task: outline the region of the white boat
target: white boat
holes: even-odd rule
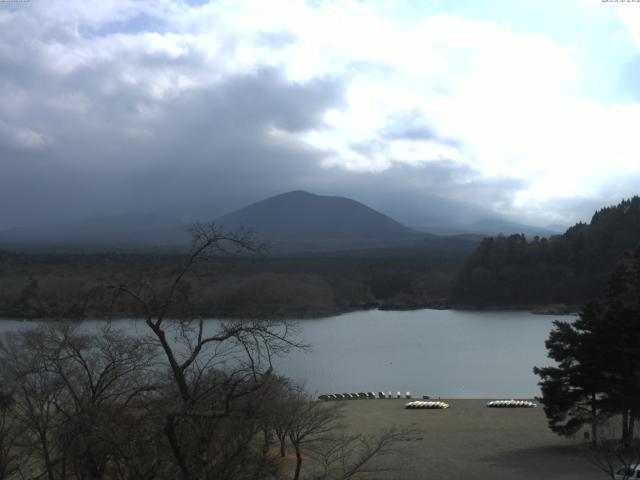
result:
[[[537,406],[534,402],[527,400],[517,400],[512,399],[508,400],[495,400],[487,402],[486,406],[489,408],[534,408]]]
[[[405,403],[405,408],[410,409],[446,409],[450,407],[448,403],[441,401],[431,401],[418,400],[414,401]]]

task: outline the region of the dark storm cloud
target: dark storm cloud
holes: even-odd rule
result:
[[[262,70],[251,75],[230,77],[218,85],[197,89],[160,103],[152,102],[147,92],[133,88],[124,88],[101,95],[89,92],[92,81],[78,82],[71,80],[91,102],[90,113],[74,114],[64,110],[46,109],[40,113],[39,126],[46,127],[45,116],[51,124],[43,130],[55,140],[45,151],[17,153],[5,143],[0,148],[6,159],[1,196],[15,205],[31,206],[27,212],[20,212],[21,208],[2,209],[2,219],[13,217],[14,222],[22,215],[35,216],[39,197],[43,206],[38,220],[64,218],[66,213],[77,216],[78,208],[65,209],[64,204],[76,205],[82,199],[80,210],[90,213],[110,209],[147,211],[181,203],[186,208],[197,203],[240,202],[286,189],[291,182],[310,173],[321,160],[320,153],[278,140],[269,134],[271,127],[294,132],[314,127],[324,109],[341,104],[341,89],[339,81],[330,79],[313,81],[303,85],[290,85],[274,70]],[[154,112],[152,118],[138,119],[136,109],[146,102]],[[85,190],[68,187],[97,184],[93,195],[84,196]],[[31,193],[25,203],[25,183],[26,179]],[[98,78],[105,74],[104,69],[93,69]]]
[[[300,145],[287,143],[268,133],[273,127],[295,133],[316,126],[322,111],[341,102],[341,90],[339,80],[317,80],[304,85],[288,85],[277,72],[262,70],[252,75],[230,78],[221,85],[187,93],[164,107],[155,127],[155,141],[146,144],[144,155],[155,157],[152,167],[135,175],[133,183],[143,183],[147,174],[151,180],[145,190],[152,197],[161,197],[170,192],[181,201],[191,203],[208,199],[212,201],[221,198],[246,200],[283,191],[303,177],[319,170],[321,152],[304,149]]]

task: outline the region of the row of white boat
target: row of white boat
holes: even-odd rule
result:
[[[395,394],[391,392],[378,392],[377,396],[374,392],[361,392],[359,393],[334,393],[318,396],[318,399],[326,401],[335,400],[367,400],[395,398],[396,399],[411,399],[411,392],[407,392],[403,395],[400,391]],[[423,395],[421,400],[415,400],[405,404],[405,408],[414,409],[426,408],[427,409],[440,409],[449,408],[449,404],[441,401],[431,401],[429,395]],[[529,400],[492,400],[487,403],[487,408],[535,408],[536,404]]]
[[[486,406],[489,408],[533,408],[537,406],[534,402],[526,400],[496,400],[487,402]],[[405,404],[405,408],[410,409],[444,409],[449,408],[450,404],[440,401],[413,401]]]
[[[379,391],[377,395],[373,392],[330,394],[319,395],[319,400],[330,401],[341,400],[380,399],[412,399],[411,392],[407,392],[403,395],[398,391],[395,395],[390,391],[386,393]],[[487,402],[486,407],[491,408],[535,408],[537,404],[528,400],[517,400],[511,399],[509,400],[495,400]],[[423,395],[421,400],[412,401],[405,404],[405,408],[412,409],[444,409],[449,408],[449,404],[441,401],[431,401],[429,396]]]
[[[385,394],[385,393],[381,391],[376,394],[373,392],[347,393],[327,394],[323,394],[318,397],[321,400],[327,401],[334,400],[347,400],[370,399],[401,399],[403,398],[408,399],[412,398],[411,392],[407,392],[403,395],[399,390],[395,395],[390,391]],[[423,395],[422,399],[429,399],[429,396]]]
[[[405,404],[405,408],[410,409],[446,409],[450,406],[448,403],[440,401],[413,401]]]
[[[534,402],[526,400],[516,400],[510,399],[512,400],[497,400],[491,401],[487,403],[487,407],[492,408],[534,408],[537,406]]]

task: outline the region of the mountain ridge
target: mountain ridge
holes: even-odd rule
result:
[[[390,217],[361,203],[349,198],[337,196],[316,195],[302,190],[295,190],[271,197],[254,203],[216,219],[217,223],[228,229],[251,228],[261,237],[276,240],[298,240],[324,238],[389,238],[398,237],[417,238],[425,235],[403,225]]]
[[[84,244],[115,245],[133,244],[137,245],[151,243],[157,238],[162,238],[162,244],[174,244],[188,241],[187,225],[182,224],[177,218],[165,216],[148,214],[124,214],[101,217],[93,217],[78,221],[36,226],[14,228],[0,231],[0,242],[7,244],[22,243],[79,245]]]
[[[474,232],[470,229],[433,232],[412,228],[365,204],[345,196],[319,195],[302,190],[294,190],[263,199],[218,217],[214,221],[230,230],[245,228],[255,230],[259,240],[272,244],[274,253],[331,252],[347,252],[398,249],[442,252],[455,251],[459,253],[471,251],[485,233]],[[185,249],[190,243],[189,224],[172,215],[130,214],[88,218],[74,222],[28,227],[19,227],[0,231],[0,248],[53,248],[70,249],[87,247],[91,250],[113,248],[138,250],[148,248]]]

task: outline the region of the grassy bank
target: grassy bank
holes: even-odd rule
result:
[[[425,479],[430,478],[442,480],[475,479],[540,479],[585,480],[606,478],[603,474],[585,460],[584,442],[581,435],[574,439],[564,439],[557,436],[548,429],[542,408],[524,409],[490,409],[485,407],[486,400],[466,400],[447,400],[451,406],[446,410],[404,410],[405,400],[365,400],[345,402],[344,411],[347,428],[356,432],[375,433],[393,424],[401,426],[413,425],[421,432],[407,437],[399,444],[397,453],[380,460],[383,466],[398,469],[385,473],[379,473],[361,478],[391,479]]]

